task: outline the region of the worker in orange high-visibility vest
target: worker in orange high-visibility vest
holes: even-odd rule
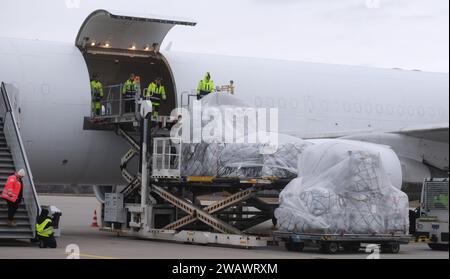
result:
[[[8,226],[16,226],[16,221],[14,220],[14,216],[17,210],[22,199],[23,187],[22,179],[25,175],[25,172],[22,168],[13,175],[9,176],[6,184],[2,192],[1,198],[5,199],[7,203],[8,207],[8,218],[7,222]]]

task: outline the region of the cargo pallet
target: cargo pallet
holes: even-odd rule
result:
[[[339,252],[341,247],[346,252],[358,252],[362,243],[373,244],[379,245],[381,253],[389,253],[394,254],[399,253],[401,244],[408,244],[412,237],[403,233],[395,234],[331,234],[297,233],[281,231],[275,231],[273,235],[274,239],[280,241],[284,241],[285,247],[288,251],[294,251],[301,252],[305,247],[309,246],[318,248],[321,253],[334,254]]]

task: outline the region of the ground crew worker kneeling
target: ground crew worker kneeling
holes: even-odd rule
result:
[[[125,108],[124,112],[127,113],[134,112],[135,110],[135,102],[134,98],[137,90],[135,78],[135,75],[132,73],[129,78],[124,84],[122,90],[122,96],[126,99],[124,103],[125,103]]]
[[[49,212],[47,209],[43,209],[42,208],[41,213],[37,219],[36,226],[36,230],[37,236],[40,242],[39,248],[56,248],[57,246],[56,240],[54,236],[53,230],[52,219],[48,216]]]
[[[98,79],[98,75],[95,73],[92,77],[90,85],[91,85],[92,106],[94,116],[99,116],[101,111],[101,101],[104,96],[103,91],[103,87],[99,80]]]
[[[197,89],[197,100],[198,100],[205,96],[213,91],[214,91],[215,85],[214,87],[214,83],[211,79],[210,73],[208,71],[205,75],[204,79],[200,80]]]
[[[145,98],[152,101],[152,116],[156,118],[159,114],[159,110],[161,103],[161,101],[165,101],[166,99],[166,94],[164,86],[161,84],[162,80],[162,78],[156,78],[155,81],[150,83],[147,89]]]

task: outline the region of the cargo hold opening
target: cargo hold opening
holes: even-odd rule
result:
[[[108,86],[123,84],[129,77],[131,72],[140,77],[140,84],[142,93],[155,78],[160,77],[162,78],[162,84],[165,88],[167,99],[161,102],[159,113],[162,115],[169,115],[172,109],[176,107],[176,103],[175,84],[170,70],[163,58],[145,57],[136,57],[108,54],[97,54],[85,53],[85,59],[91,78],[94,73],[99,75],[99,79],[105,89],[104,98],[108,98]],[[120,89],[118,87],[115,93]]]
[[[99,74],[99,80],[105,89],[103,98],[108,98],[108,94],[111,95],[111,90],[109,86],[115,86],[114,99],[120,91],[119,86],[124,83],[129,77],[132,72],[140,78],[141,94],[156,77],[162,77],[162,85],[164,85],[167,99],[160,104],[159,115],[168,115],[176,105],[176,84],[169,65],[162,55],[159,50],[163,40],[174,25],[182,25],[195,26],[194,21],[165,16],[127,15],[120,13],[114,13],[104,10],[96,10],[85,19],[78,33],[75,44],[80,49],[84,56],[90,77],[94,74]]]

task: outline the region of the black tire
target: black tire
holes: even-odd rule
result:
[[[445,251],[449,251],[449,246],[448,244],[436,243],[428,243],[428,245],[432,250]]]
[[[352,242],[348,243],[343,243],[342,246],[345,252],[354,253],[358,252],[360,250],[361,244],[359,243],[355,243]]]
[[[322,242],[321,245],[320,251],[323,253],[332,254],[336,254],[339,250],[339,244],[340,243],[331,241],[329,242]]]
[[[395,254],[399,253],[400,249],[400,244],[396,243],[392,244],[387,244],[381,245],[381,252],[384,253]]]
[[[294,242],[291,240],[289,240],[285,242],[285,247],[288,251],[292,251],[299,252],[303,251],[304,245],[304,243],[302,242]]]

